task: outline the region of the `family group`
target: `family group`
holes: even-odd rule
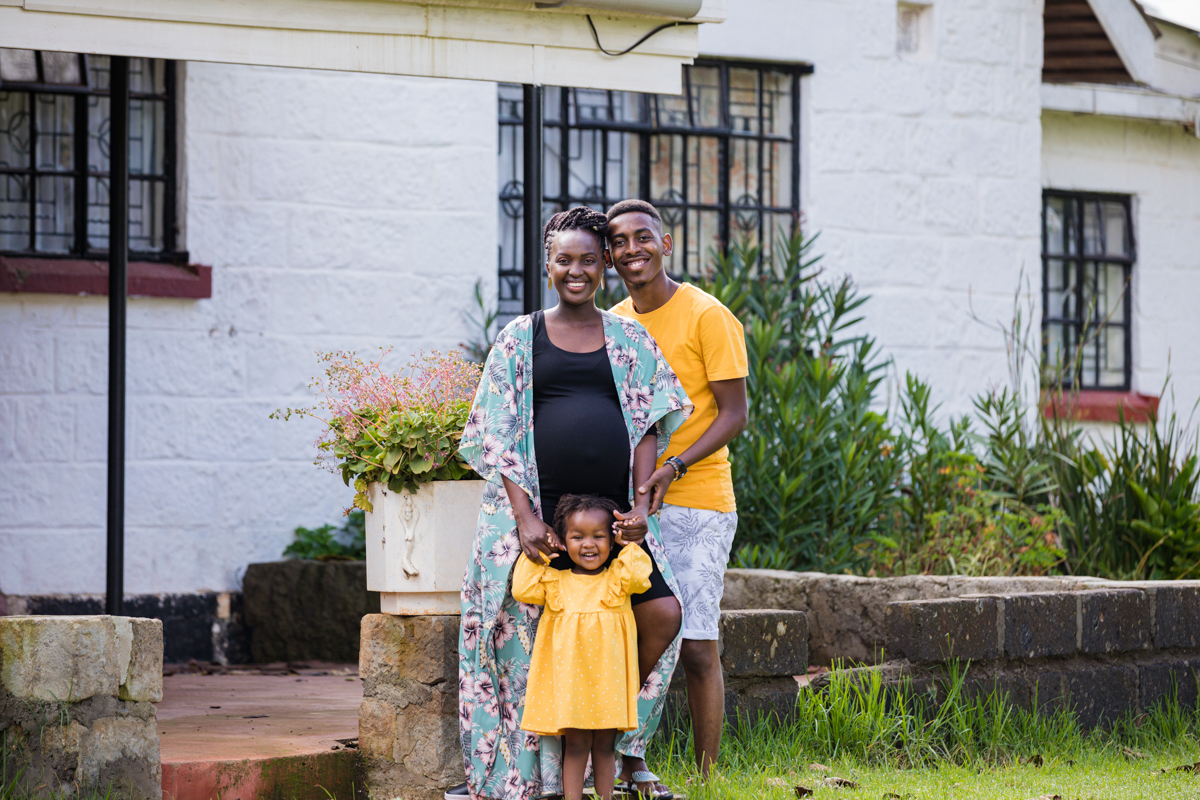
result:
[[[556,306],[518,318],[502,329],[488,357],[461,442],[462,456],[487,482],[463,589],[459,661],[459,718],[467,783],[448,791],[447,797],[580,800],[588,782],[602,799],[618,795],[669,800],[675,795],[645,764],[646,746],[657,729],[677,662],[683,662],[698,770],[705,777],[717,756],[724,716],[724,690],[717,641],[723,577],[738,522],[727,445],[745,427],[747,358],[742,324],[718,300],[694,286],[672,280],[662,266],[674,246],[655,207],[640,200],[625,200],[604,213],[581,206],[554,215],[544,228],[548,285],[558,294]],[[594,301],[611,266],[630,294],[610,311],[599,310]]]

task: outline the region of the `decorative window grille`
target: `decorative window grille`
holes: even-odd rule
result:
[[[772,248],[780,233],[791,233],[800,219],[799,78],[809,67],[699,60],[684,70],[684,92],[678,96],[573,88],[546,88],[544,96],[543,221],[562,209],[581,204],[604,210],[616,201],[634,196],[655,203],[674,242],[674,251],[664,264],[675,278],[702,273],[713,250],[725,250],[731,242],[745,239]],[[522,88],[504,83],[499,88],[499,258],[500,310],[506,317],[521,312],[523,291],[522,210]]]
[[[1130,196],[1046,190],[1043,195],[1043,361],[1067,388],[1118,390],[1128,391],[1131,386],[1131,299],[1130,280],[1135,259]]]
[[[98,258],[107,254],[108,240],[110,98],[108,57],[43,51],[0,49],[0,254]],[[157,59],[130,58],[130,255],[140,260],[186,261],[186,254],[177,252],[175,101],[176,63]]]

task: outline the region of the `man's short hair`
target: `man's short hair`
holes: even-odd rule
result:
[[[656,222],[661,233],[662,227],[662,219],[658,210],[651,203],[638,199],[627,199],[618,202],[609,209],[606,215],[610,225],[616,217],[629,213],[642,213],[648,215]]]

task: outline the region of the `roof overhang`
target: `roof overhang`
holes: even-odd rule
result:
[[[549,9],[536,3],[499,0],[67,0],[0,0],[0,47],[19,48],[507,82],[563,85],[674,94],[681,92],[681,68],[698,54],[697,24],[668,27],[625,56],[611,57],[599,52],[584,15],[591,13],[601,42],[609,50],[625,49],[659,24],[675,21],[720,22],[725,18],[727,0],[571,0]]]
[[[1137,83],[1150,84],[1154,81],[1155,35],[1152,25],[1135,2],[1128,0],[1088,0],[1089,4],[1129,74]]]

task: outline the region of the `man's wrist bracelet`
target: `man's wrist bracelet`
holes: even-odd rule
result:
[[[679,457],[675,456],[667,458],[664,462],[665,465],[670,465],[675,472],[674,481],[678,481],[687,473],[688,469]]]

